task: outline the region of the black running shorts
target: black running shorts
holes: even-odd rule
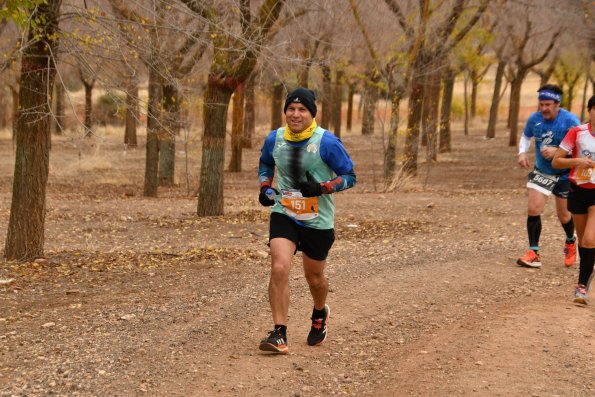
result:
[[[288,216],[273,211],[270,218],[269,241],[274,238],[284,238],[294,242],[296,244],[297,250],[301,251],[310,258],[316,260],[321,261],[326,259],[335,239],[334,229],[315,229],[302,226],[298,224]]]
[[[568,198],[567,207],[569,211],[574,214],[587,214],[589,207],[595,205],[595,189],[583,188],[574,184],[571,184],[570,191]]]
[[[553,194],[558,197],[567,199],[569,194],[570,186],[571,182],[567,179],[563,180],[559,180],[556,184],[553,190]]]

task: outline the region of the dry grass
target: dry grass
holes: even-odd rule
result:
[[[50,153],[50,168],[49,173],[50,183],[67,184],[99,184],[132,185],[142,186],[144,179],[145,153],[145,129],[140,125],[137,131],[138,141],[138,147],[126,147],[123,142],[124,127],[104,126],[96,126],[92,136],[85,137],[82,131],[66,130],[64,134],[59,136],[52,135],[52,149]],[[197,181],[200,163],[201,149],[200,137],[198,131],[191,131],[188,140],[187,151],[183,134],[177,140],[177,153],[176,180],[180,183],[186,183],[186,157],[188,157],[188,178],[193,181]],[[0,157],[0,165],[2,169],[14,170],[14,150],[7,151],[5,156]],[[12,131],[3,128],[0,132],[0,139],[5,142],[10,142]]]

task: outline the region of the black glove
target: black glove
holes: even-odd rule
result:
[[[312,181],[307,181],[309,182],[301,182],[299,185],[302,196],[307,197],[312,197],[319,196],[323,194],[322,187],[320,183]]]
[[[259,201],[261,205],[266,206],[271,206],[275,204],[276,200],[275,201],[275,196],[279,194],[279,193],[276,189],[271,187],[272,186],[265,185],[261,187],[259,197]],[[268,196],[267,194],[267,190],[270,190]],[[272,190],[272,195],[271,193]],[[268,197],[271,196],[273,197]]]

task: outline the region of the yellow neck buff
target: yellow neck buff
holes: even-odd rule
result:
[[[313,134],[317,127],[316,121],[314,119],[309,127],[302,131],[297,133],[293,133],[287,125],[285,126],[284,139],[288,141],[297,142],[305,140],[310,138]]]

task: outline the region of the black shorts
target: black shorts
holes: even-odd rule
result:
[[[335,239],[334,229],[315,229],[302,226],[298,224],[288,216],[273,211],[270,218],[269,241],[274,238],[284,238],[294,242],[297,250],[301,251],[310,258],[316,260],[321,261],[326,259]]]
[[[567,179],[563,180],[558,180],[552,192],[554,195],[558,197],[567,199],[569,196],[571,182]]]
[[[595,189],[583,188],[574,184],[571,184],[570,191],[568,198],[567,207],[569,211],[574,214],[587,214],[589,207],[595,205]]]

